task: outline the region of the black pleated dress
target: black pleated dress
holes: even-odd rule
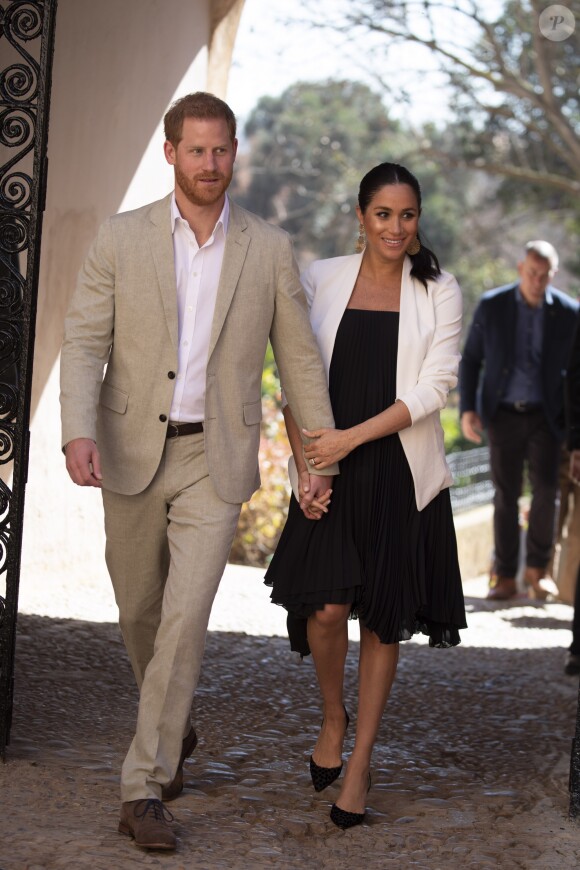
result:
[[[351,617],[357,617],[386,644],[409,639],[419,631],[429,636],[431,646],[444,647],[460,644],[459,629],[467,627],[449,490],[442,490],[422,511],[418,512],[411,473],[397,433],[362,445],[340,462],[340,475],[335,477],[329,513],[318,521],[307,520],[292,495],[287,522],[264,580],[272,589],[271,600],[287,609],[291,648],[307,656],[306,618],[327,603],[351,604]],[[396,372],[399,312],[346,309],[337,332],[329,376],[329,389],[336,427],[346,429],[379,413],[392,404],[396,397]]]

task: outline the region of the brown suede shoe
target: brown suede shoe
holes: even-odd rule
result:
[[[494,600],[509,600],[517,595],[517,591],[515,578],[493,574],[490,579],[489,590],[487,595],[487,599]]]
[[[157,799],[143,799],[122,803],[118,832],[131,836],[137,845],[143,848],[161,850],[174,850],[176,846],[176,838],[168,823],[174,819],[173,815],[165,809],[161,801]]]
[[[550,596],[550,591],[542,583],[545,579],[545,569],[527,566],[524,575],[524,583],[527,589],[528,597],[533,600],[545,600]]]
[[[192,727],[182,743],[182,751],[176,774],[171,782],[162,789],[162,800],[166,802],[174,800],[180,795],[183,790],[183,766],[185,759],[191,756],[197,744],[197,736],[195,731]]]

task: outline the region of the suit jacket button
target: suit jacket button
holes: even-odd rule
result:
[[[159,420],[164,423],[165,422],[167,422],[167,417],[165,414],[161,414],[159,417]]]
[[[168,373],[168,377],[169,379],[173,379],[176,377],[176,373],[173,371],[169,371]]]

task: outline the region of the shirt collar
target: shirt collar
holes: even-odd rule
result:
[[[537,308],[541,309],[545,304],[551,305],[553,302],[553,296],[551,290],[551,286],[547,284],[544,294],[544,298],[542,304]],[[526,304],[525,300],[521,292],[519,282],[515,288],[517,302],[522,304]]]
[[[214,234],[221,224],[225,236],[227,232],[229,221],[230,208],[229,203],[229,199],[226,193],[224,200],[224,204],[222,210],[214,228],[212,235]],[[175,191],[173,191],[171,198],[171,231],[174,235],[176,222],[183,219],[176,202]]]

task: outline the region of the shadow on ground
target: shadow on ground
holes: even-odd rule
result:
[[[567,776],[576,711],[577,683],[562,674],[562,649],[461,648],[438,651],[413,641],[401,646],[401,664],[375,754],[367,824],[344,834],[327,819],[330,803],[338,796],[338,785],[317,796],[310,785],[307,761],[321,720],[313,664],[290,655],[286,640],[229,633],[211,633],[192,717],[201,739],[194,758],[186,765],[186,793],[172,805],[180,849],[175,855],[144,854],[117,832],[119,768],[132,735],[137,699],[117,625],[20,615],[17,646],[14,721],[6,765],[0,765],[3,810],[0,866],[5,870],[91,867],[95,870],[120,870],[147,865],[171,868],[339,868],[542,867],[576,867],[580,858],[580,829],[567,821]],[[351,642],[344,695],[352,719],[356,720],[356,672],[358,644]],[[345,744],[345,755],[352,748],[354,720]]]

